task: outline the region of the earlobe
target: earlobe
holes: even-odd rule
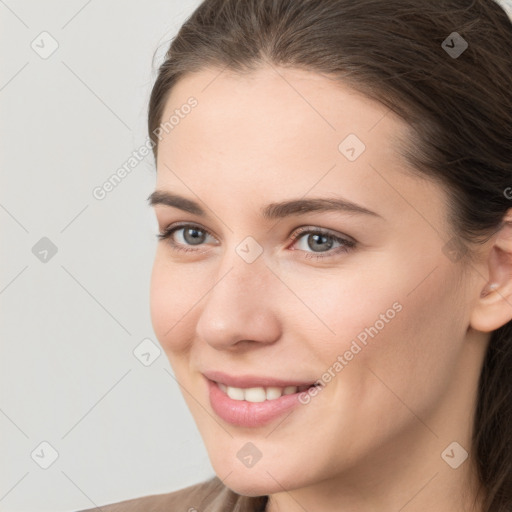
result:
[[[498,233],[493,238],[494,242],[490,246],[487,259],[489,279],[481,290],[475,306],[471,314],[470,324],[473,329],[484,332],[492,332],[512,320],[512,221],[509,210]]]

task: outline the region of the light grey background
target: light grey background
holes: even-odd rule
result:
[[[200,0],[103,1],[95,0],[0,0],[0,50],[3,54],[0,75],[0,225],[1,229],[0,300],[0,512],[72,511],[145,495],[168,492],[205,479],[214,475],[204,448],[163,352],[147,367],[133,353],[143,340],[158,348],[149,317],[149,280],[156,241],[154,216],[144,201],[155,185],[155,168],[150,154],[103,200],[95,199],[91,191],[106,182],[146,140],[146,111],[150,89],[155,77],[152,54],[160,47],[154,63],[159,64],[169,41]],[[45,236],[58,248],[55,256],[36,245]],[[52,459],[51,448],[41,442],[49,443],[59,455],[47,469],[40,467]],[[512,13],[512,0],[502,2]],[[59,47],[48,57],[53,44]]]
[[[146,140],[146,112],[150,90],[167,44],[185,19],[200,2],[193,0],[109,1],[89,0],[0,0],[2,66],[0,73],[0,216],[1,238],[0,291],[0,512],[72,511],[145,495],[168,492],[205,479],[214,474],[199,435],[172,375],[164,352],[149,366],[145,366],[132,352],[147,337],[159,346],[153,333],[149,312],[149,281],[156,240],[154,215],[145,202],[156,182],[152,155],[142,160],[104,200],[94,199],[92,189],[103,184]],[[33,254],[32,249],[43,236],[51,240],[59,252]],[[48,469],[39,467],[53,455],[45,440],[59,455]],[[54,54],[42,59],[53,46],[59,44]]]

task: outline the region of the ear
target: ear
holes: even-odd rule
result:
[[[503,220],[502,227],[493,237],[494,241],[487,253],[488,257],[489,280],[482,289],[479,297],[470,317],[470,326],[476,330],[484,332],[491,332],[501,327],[512,319],[512,210],[509,210]]]

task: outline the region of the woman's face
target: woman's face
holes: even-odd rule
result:
[[[153,198],[160,231],[177,228],[158,244],[151,283],[151,311],[154,330],[167,355],[205,443],[215,471],[236,492],[256,495],[306,487],[340,477],[361,486],[360,476],[373,474],[381,484],[393,470],[406,473],[417,464],[426,480],[436,473],[448,475],[453,470],[440,455],[454,440],[468,450],[470,418],[484,346],[478,332],[468,330],[472,296],[483,280],[464,276],[450,243],[445,191],[438,185],[411,175],[395,144],[398,136],[406,137],[405,125],[386,108],[325,77],[304,71],[265,67],[244,76],[212,69],[187,76],[172,89],[161,123],[174,116],[171,128],[161,131],[157,167],[157,194]]]

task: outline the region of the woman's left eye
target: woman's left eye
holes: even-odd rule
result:
[[[346,253],[355,248],[356,243],[353,239],[343,238],[329,231],[322,228],[317,228],[308,227],[299,229],[291,237],[294,242],[305,242],[300,250],[305,251],[304,258],[308,259],[315,258],[325,258],[334,256],[340,253]],[[320,252],[316,249],[328,249]],[[307,252],[307,249],[312,249],[313,252]],[[334,244],[339,245],[333,249]]]
[[[339,253],[347,253],[357,245],[353,239],[343,238],[323,228],[304,227],[299,229],[291,235],[290,240],[299,246],[301,242],[306,242],[299,250],[304,253],[305,259],[331,257]],[[161,240],[168,240],[173,250],[191,252],[197,252],[198,250],[192,246],[199,246],[205,243],[208,236],[216,240],[208,231],[198,226],[190,224],[185,225],[171,226],[161,233],[157,234],[157,238]],[[174,235],[180,233],[179,237],[181,241],[176,241]],[[333,248],[336,243],[339,246]]]

